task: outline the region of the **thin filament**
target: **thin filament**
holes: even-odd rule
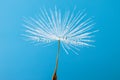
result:
[[[57,72],[58,66],[58,62],[60,51],[60,40],[58,40],[58,50],[56,58],[56,64],[53,76],[52,75],[52,80],[57,80]]]

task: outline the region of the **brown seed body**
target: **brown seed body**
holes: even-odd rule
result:
[[[57,77],[56,72],[55,72],[52,78],[52,80],[57,80]]]

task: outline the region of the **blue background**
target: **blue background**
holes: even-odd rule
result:
[[[95,34],[96,36],[95,38],[96,42],[94,45],[97,47],[87,48],[81,48],[80,53],[79,51],[79,56],[72,54],[67,55],[61,48],[61,53],[59,62],[58,79],[61,80],[120,80],[120,9],[119,0],[0,0],[0,80],[51,80],[51,78],[54,68],[57,49],[57,44],[53,46],[49,47],[35,46],[28,42],[24,41],[20,34],[22,34],[24,30],[24,27],[22,26],[23,22],[23,17],[33,17],[38,14],[39,14],[39,9],[42,7],[48,8],[52,8],[56,5],[58,9],[68,9],[72,10],[75,5],[76,5],[78,10],[81,9],[79,10],[86,8],[86,12],[87,12],[89,16],[95,16],[95,20],[96,24],[95,28],[100,30],[99,32]]]

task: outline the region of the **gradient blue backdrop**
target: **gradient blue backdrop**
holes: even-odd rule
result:
[[[68,55],[67,56],[63,50],[61,50],[61,54],[59,62],[58,79],[61,80],[120,80],[120,4],[119,6],[120,1],[118,0],[0,0],[0,80],[51,80],[51,78],[54,68],[55,64],[55,60],[57,48],[56,46],[47,47],[37,46],[32,45],[28,42],[24,41],[20,34],[24,32],[24,27],[22,26],[23,22],[23,17],[33,17],[39,13],[39,9],[42,7],[46,7],[47,8],[52,7],[52,9],[55,5],[60,9],[68,9],[72,10],[75,5],[77,6],[77,9],[82,9],[86,8],[86,12],[87,12],[89,16],[95,16],[96,25],[95,28],[100,30],[96,35],[95,39],[96,43],[95,42],[96,47],[94,48],[82,48],[80,52],[79,51],[79,56],[72,54]]]

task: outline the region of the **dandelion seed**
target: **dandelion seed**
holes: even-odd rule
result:
[[[70,51],[78,55],[78,53],[76,51],[80,49],[79,47],[84,46],[92,46],[88,43],[93,42],[95,41],[90,38],[92,37],[94,32],[97,32],[95,31],[91,31],[92,28],[95,24],[91,18],[86,19],[87,14],[86,14],[84,10],[82,11],[78,11],[78,12],[75,16],[74,13],[75,9],[74,11],[70,13],[68,10],[65,14],[61,15],[63,14],[56,8],[53,10],[49,9],[51,10],[48,11],[44,9],[41,9],[39,17],[35,18],[26,19],[25,22],[24,26],[27,28],[26,33],[26,37],[30,39],[28,40],[34,41],[38,43],[42,43],[51,44],[53,42],[58,41],[58,50],[56,60],[56,64],[52,80],[57,80],[57,74],[58,63],[58,59],[60,52],[60,43],[61,45],[61,46],[66,53],[69,54]]]

